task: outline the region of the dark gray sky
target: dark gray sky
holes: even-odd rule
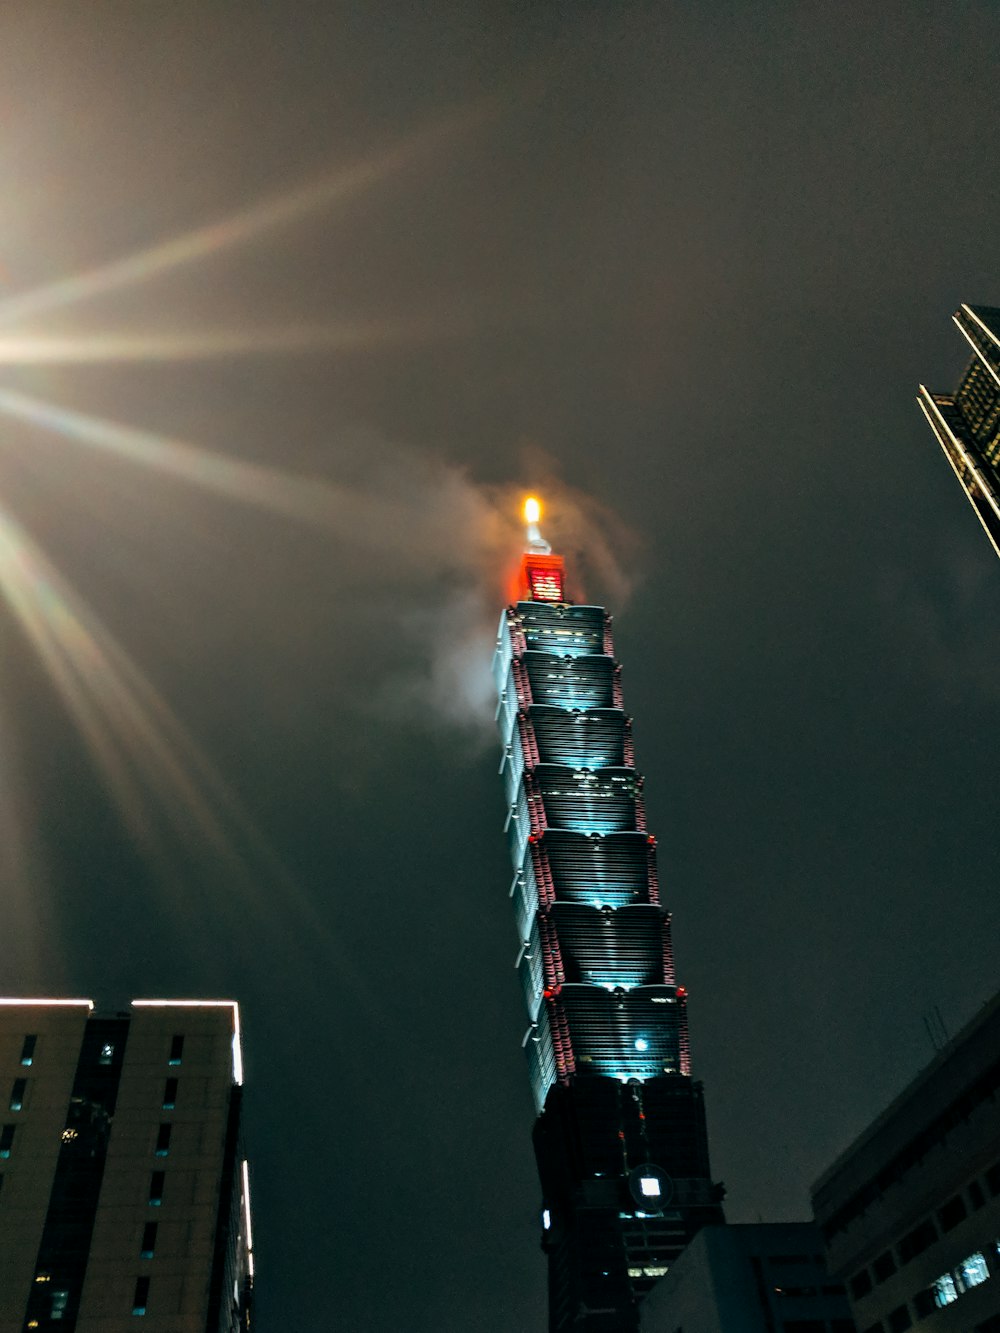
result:
[[[547,485],[553,534],[579,555],[588,595],[614,601],[618,644],[691,1016],[695,1067],[707,1090],[713,1157],[732,1221],[804,1217],[809,1183],[932,1054],[921,1018],[937,1004],[952,1032],[997,988],[996,769],[1000,568],[913,402],[917,381],[952,388],[965,357],[948,317],[961,301],[997,304],[997,177],[991,152],[1000,22],[993,3],[823,4],[101,4],[8,6],[0,19],[0,541],[4,991],[83,992],[116,1008],[131,995],[232,994],[244,1002],[262,1328],[508,1333],[545,1326],[528,1090],[487,673],[514,496]]]

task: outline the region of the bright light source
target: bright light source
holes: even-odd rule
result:
[[[643,1196],[650,1198],[659,1198],[661,1194],[660,1180],[656,1177],[642,1177],[640,1180],[640,1189]]]
[[[242,1044],[239,1007],[237,1002],[229,1000],[210,1000],[172,999],[170,1000],[136,1000],[131,1003],[133,1007],[159,1008],[176,1007],[209,1008],[219,1007],[230,1008],[233,1014],[233,1033],[232,1044],[233,1078],[235,1084],[243,1085],[243,1069]]]
[[[551,1217],[550,1210],[544,1209],[542,1213],[542,1221],[543,1229],[547,1231],[551,1228]]]
[[[253,1240],[250,1202],[249,1171],[247,1159],[243,1159],[242,1164],[243,1204],[247,1254],[248,1276],[253,1280],[254,1274]]]
[[[524,501],[523,512],[524,522],[527,524],[538,524],[541,516],[541,505],[537,498],[533,497],[529,497]]]
[[[634,1043],[636,1051],[643,1052],[648,1051],[648,1042],[642,1038],[637,1038]]]

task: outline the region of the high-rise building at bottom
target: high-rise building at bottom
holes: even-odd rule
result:
[[[647,828],[642,779],[636,770],[631,719],[625,712],[610,616],[603,608],[570,600],[562,558],[553,554],[538,532],[539,503],[531,499],[525,509],[528,534],[516,599],[501,616],[494,664],[513,877],[510,887],[521,948],[517,959],[529,1018],[523,1038],[537,1113],[533,1136],[542,1194],[543,1248],[549,1259],[549,1333],[626,1333],[639,1327],[639,1305],[701,1227],[722,1222],[722,1188],[711,1179],[702,1088],[691,1076],[685,988],[675,979],[669,914],[660,896],[655,838]]]
[[[240,1139],[242,1061],[238,1005],[230,1001],[137,1000],[126,1013],[96,1016],[90,1000],[0,999],[0,1333],[51,1330],[108,1333],[134,1328],[137,1315],[148,1333],[232,1333],[249,1328],[253,1268],[248,1170]]]

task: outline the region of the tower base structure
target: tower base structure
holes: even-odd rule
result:
[[[518,964],[530,1023],[524,1037],[537,1114],[533,1138],[542,1192],[542,1246],[549,1259],[549,1333],[618,1333],[639,1328],[639,1303],[702,1226],[722,1222],[722,1188],[711,1181],[702,1088],[691,1076],[685,988],[675,982],[669,914],[660,899],[655,838],[647,831],[642,780],[635,767],[631,720],[624,710],[620,667],[614,655],[611,618],[602,607],[568,601],[563,563],[535,534],[522,563],[519,597],[502,615],[494,663],[513,874],[511,889],[521,947]]]

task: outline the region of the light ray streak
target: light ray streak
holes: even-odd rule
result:
[[[399,553],[407,558],[454,565],[452,544],[442,541],[439,515],[449,507],[442,498],[441,507],[417,503],[407,487],[398,494],[347,486],[232,457],[182,441],[60,407],[10,389],[0,388],[0,413],[68,439],[182,481],[210,493],[314,526],[360,548]],[[466,517],[465,507],[478,501],[459,473],[442,474],[441,485],[450,487],[455,523]]]
[[[368,348],[434,336],[452,331],[424,320],[383,320],[375,321],[346,321],[336,324],[253,330],[224,330],[179,334],[152,335],[142,334],[28,335],[0,336],[0,365],[73,364],[94,364],[112,362],[187,361],[240,356]]]
[[[33,644],[117,802],[135,832],[144,837],[149,831],[138,774],[142,775],[156,791],[165,810],[183,826],[195,825],[217,852],[229,854],[228,839],[191,773],[206,777],[208,765],[157,692],[106,630],[97,622],[34,541],[6,509],[0,506],[0,590]]]
[[[229,834],[231,828],[250,842],[256,854],[274,870],[273,856],[255,833],[235,796],[144,674],[88,608],[21,525],[0,504],[0,591],[30,640],[81,735],[114,800],[139,843],[156,845],[154,810],[186,841],[197,834],[220,861],[238,870],[241,859]]]
[[[316,509],[315,485],[308,480],[266,466],[234,459],[191,444],[49,404],[16,391],[0,388],[0,412],[10,416],[187,482],[230,499],[299,517],[307,517]]]
[[[137,843],[153,854],[160,869],[169,862],[159,836],[160,819],[185,846],[199,843],[242,896],[235,910],[242,918],[251,907],[260,913],[273,907],[276,892],[283,907],[295,909],[288,927],[320,943],[326,957],[336,959],[338,977],[367,999],[367,984],[335,935],[253,824],[238,798],[147,677],[87,606],[17,520],[0,503],[0,592],[26,633],[77,728],[113,800]],[[227,889],[227,879],[222,873],[214,881],[219,890]],[[184,887],[171,877],[171,890],[175,894]]]
[[[430,123],[390,148],[281,195],[264,200],[216,221],[79,274],[71,275],[0,302],[0,324],[76,304],[113,291],[147,281],[162,274],[248,242],[265,233],[294,222],[315,212],[357,198],[457,132],[478,123],[493,99],[486,98]]]

